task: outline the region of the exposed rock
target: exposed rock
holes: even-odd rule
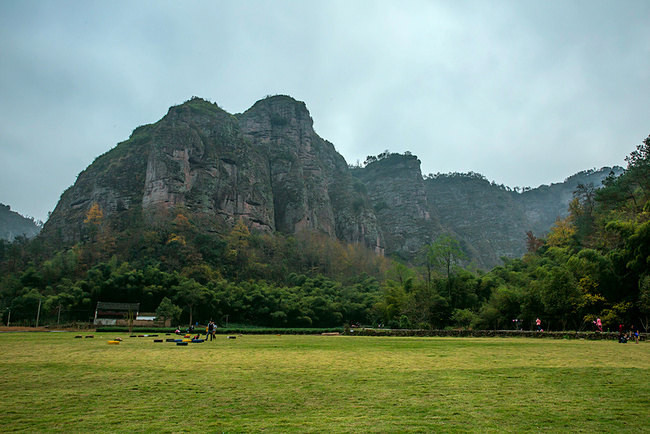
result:
[[[568,216],[568,206],[579,183],[592,184],[598,188],[612,169],[617,176],[623,169],[606,167],[599,170],[586,171],[567,178],[564,182],[536,188],[519,193],[487,181],[484,177],[476,174],[449,174],[426,179],[425,183],[430,211],[438,215],[441,223],[450,233],[454,233],[471,259],[480,268],[490,268],[501,263],[501,257],[517,258],[526,253],[526,232],[531,231],[538,236],[544,236],[558,218]]]
[[[420,161],[414,156],[394,154],[386,158],[371,163],[362,169],[355,169],[354,174],[364,183],[369,198],[372,204],[381,230],[384,235],[386,251],[406,259],[412,259],[421,249],[424,245],[430,243],[439,235],[445,231],[440,225],[436,217],[431,215],[420,167]]]
[[[374,214],[367,201],[357,202],[355,190],[358,183],[349,172],[345,160],[337,153],[332,144],[319,137],[313,130],[313,122],[304,104],[286,96],[276,96],[260,101],[245,113],[237,116],[230,115],[212,103],[196,98],[170,109],[166,116],[157,123],[137,128],[130,138],[99,158],[80,174],[74,186],[65,191],[45,227],[45,233],[69,243],[82,239],[84,215],[94,203],[99,204],[105,219],[124,220],[126,211],[131,211],[131,218],[140,218],[147,223],[170,220],[179,206],[215,226],[232,225],[242,218],[252,229],[293,233],[302,230],[314,230],[352,242],[361,242],[379,251],[383,239],[377,228]]]
[[[239,117],[242,131],[247,139],[266,153],[270,170],[270,179],[275,215],[276,230],[286,233],[293,233],[305,229],[316,230],[349,242],[360,242],[382,253],[382,237],[377,227],[375,216],[363,192],[359,193],[360,185],[351,175],[343,157],[337,153],[332,144],[319,137],[313,130],[313,122],[304,104],[286,96],[275,96],[260,101]]]

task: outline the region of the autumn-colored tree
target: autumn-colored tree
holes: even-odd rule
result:
[[[547,245],[554,247],[567,247],[574,244],[574,238],[576,231],[569,216],[565,218],[556,220],[547,237]]]
[[[88,235],[89,246],[87,246],[87,250],[83,256],[83,260],[87,265],[91,265],[101,259],[110,257],[116,248],[116,244],[115,239],[111,232],[110,228],[104,223],[104,215],[98,203],[94,202],[87,212],[84,221]]]
[[[190,229],[191,228],[191,224],[188,218],[183,214],[179,212],[176,216],[172,223],[178,232],[184,232]]]
[[[87,210],[86,217],[84,223],[93,225],[97,226],[101,225],[103,217],[103,213],[97,202],[94,202],[88,211]]]
[[[232,271],[235,276],[239,276],[247,267],[250,255],[249,244],[251,234],[248,228],[241,219],[240,219],[227,236],[226,259],[232,266]]]
[[[535,236],[532,231],[527,231],[526,234],[527,238],[526,241],[527,251],[530,253],[535,253],[540,248],[544,245],[544,240],[541,239],[536,237]]]
[[[103,220],[103,213],[97,202],[94,202],[86,213],[86,217],[84,220],[87,230],[90,242],[93,243],[96,241],[96,238]]]

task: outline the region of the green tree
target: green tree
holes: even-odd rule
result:
[[[476,320],[476,316],[471,310],[467,309],[454,309],[451,319],[454,324],[454,326],[459,328],[466,329],[470,328],[471,324]]]
[[[425,246],[424,248],[427,270],[427,285],[431,288],[431,275],[432,269],[437,269],[443,272],[447,280],[447,290],[449,299],[451,299],[451,293],[452,285],[451,278],[454,270],[454,266],[466,257],[457,240],[448,235],[443,235],[434,242]]]
[[[206,287],[192,279],[183,279],[178,285],[172,288],[173,292],[176,294],[175,299],[183,304],[188,308],[189,316],[189,325],[193,325],[193,312],[194,308],[204,302],[209,295]]]
[[[574,276],[565,268],[557,266],[547,271],[541,282],[541,299],[545,308],[545,312],[562,324],[562,330],[566,330],[567,323],[572,319],[571,314],[576,312],[581,302],[581,294]]]
[[[639,204],[642,205],[647,202],[650,194],[650,135],[626,158],[628,165],[625,177],[632,178],[634,184],[639,191],[638,195],[642,202]]]
[[[573,193],[573,199],[569,206],[570,219],[575,229],[575,234],[577,241],[584,245],[587,240],[592,236],[595,229],[595,218],[594,214],[596,189],[592,183],[586,184],[579,183]]]
[[[179,319],[182,310],[179,306],[174,305],[170,299],[166,297],[164,297],[155,312],[156,313],[156,317],[160,318],[164,321],[171,320],[173,324]]]

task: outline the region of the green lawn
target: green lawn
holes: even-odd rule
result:
[[[607,341],[587,341],[510,338],[422,338],[292,336],[239,336],[235,340],[219,335],[216,341],[180,347],[170,343],[154,343],[152,338],[129,338],[126,334],[118,347],[106,343],[114,334],[96,334],[94,339],[74,339],[75,333],[0,333],[0,394],[3,406],[0,416],[0,431],[146,431],[247,432],[264,430],[274,432],[517,431],[650,432],[650,345]]]

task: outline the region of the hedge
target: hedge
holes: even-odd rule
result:
[[[292,334],[299,335],[344,332],[343,327],[333,328],[257,328],[235,327],[237,328],[216,328],[216,334]],[[133,327],[132,333],[174,333],[176,328]],[[96,332],[126,333],[130,330],[126,327],[114,327],[108,326],[106,327],[97,327]],[[199,326],[194,330],[193,334],[205,334],[205,326]],[[185,335],[187,329],[184,329],[180,331]]]
[[[413,329],[377,329],[359,328],[346,331],[346,335],[369,336],[418,337],[515,337],[538,338],[569,339],[606,340],[618,340],[619,334],[616,332],[592,332],[570,331],[553,331],[547,332],[527,331],[505,330],[435,330]],[[647,340],[647,333],[640,333],[639,340],[643,341]]]

